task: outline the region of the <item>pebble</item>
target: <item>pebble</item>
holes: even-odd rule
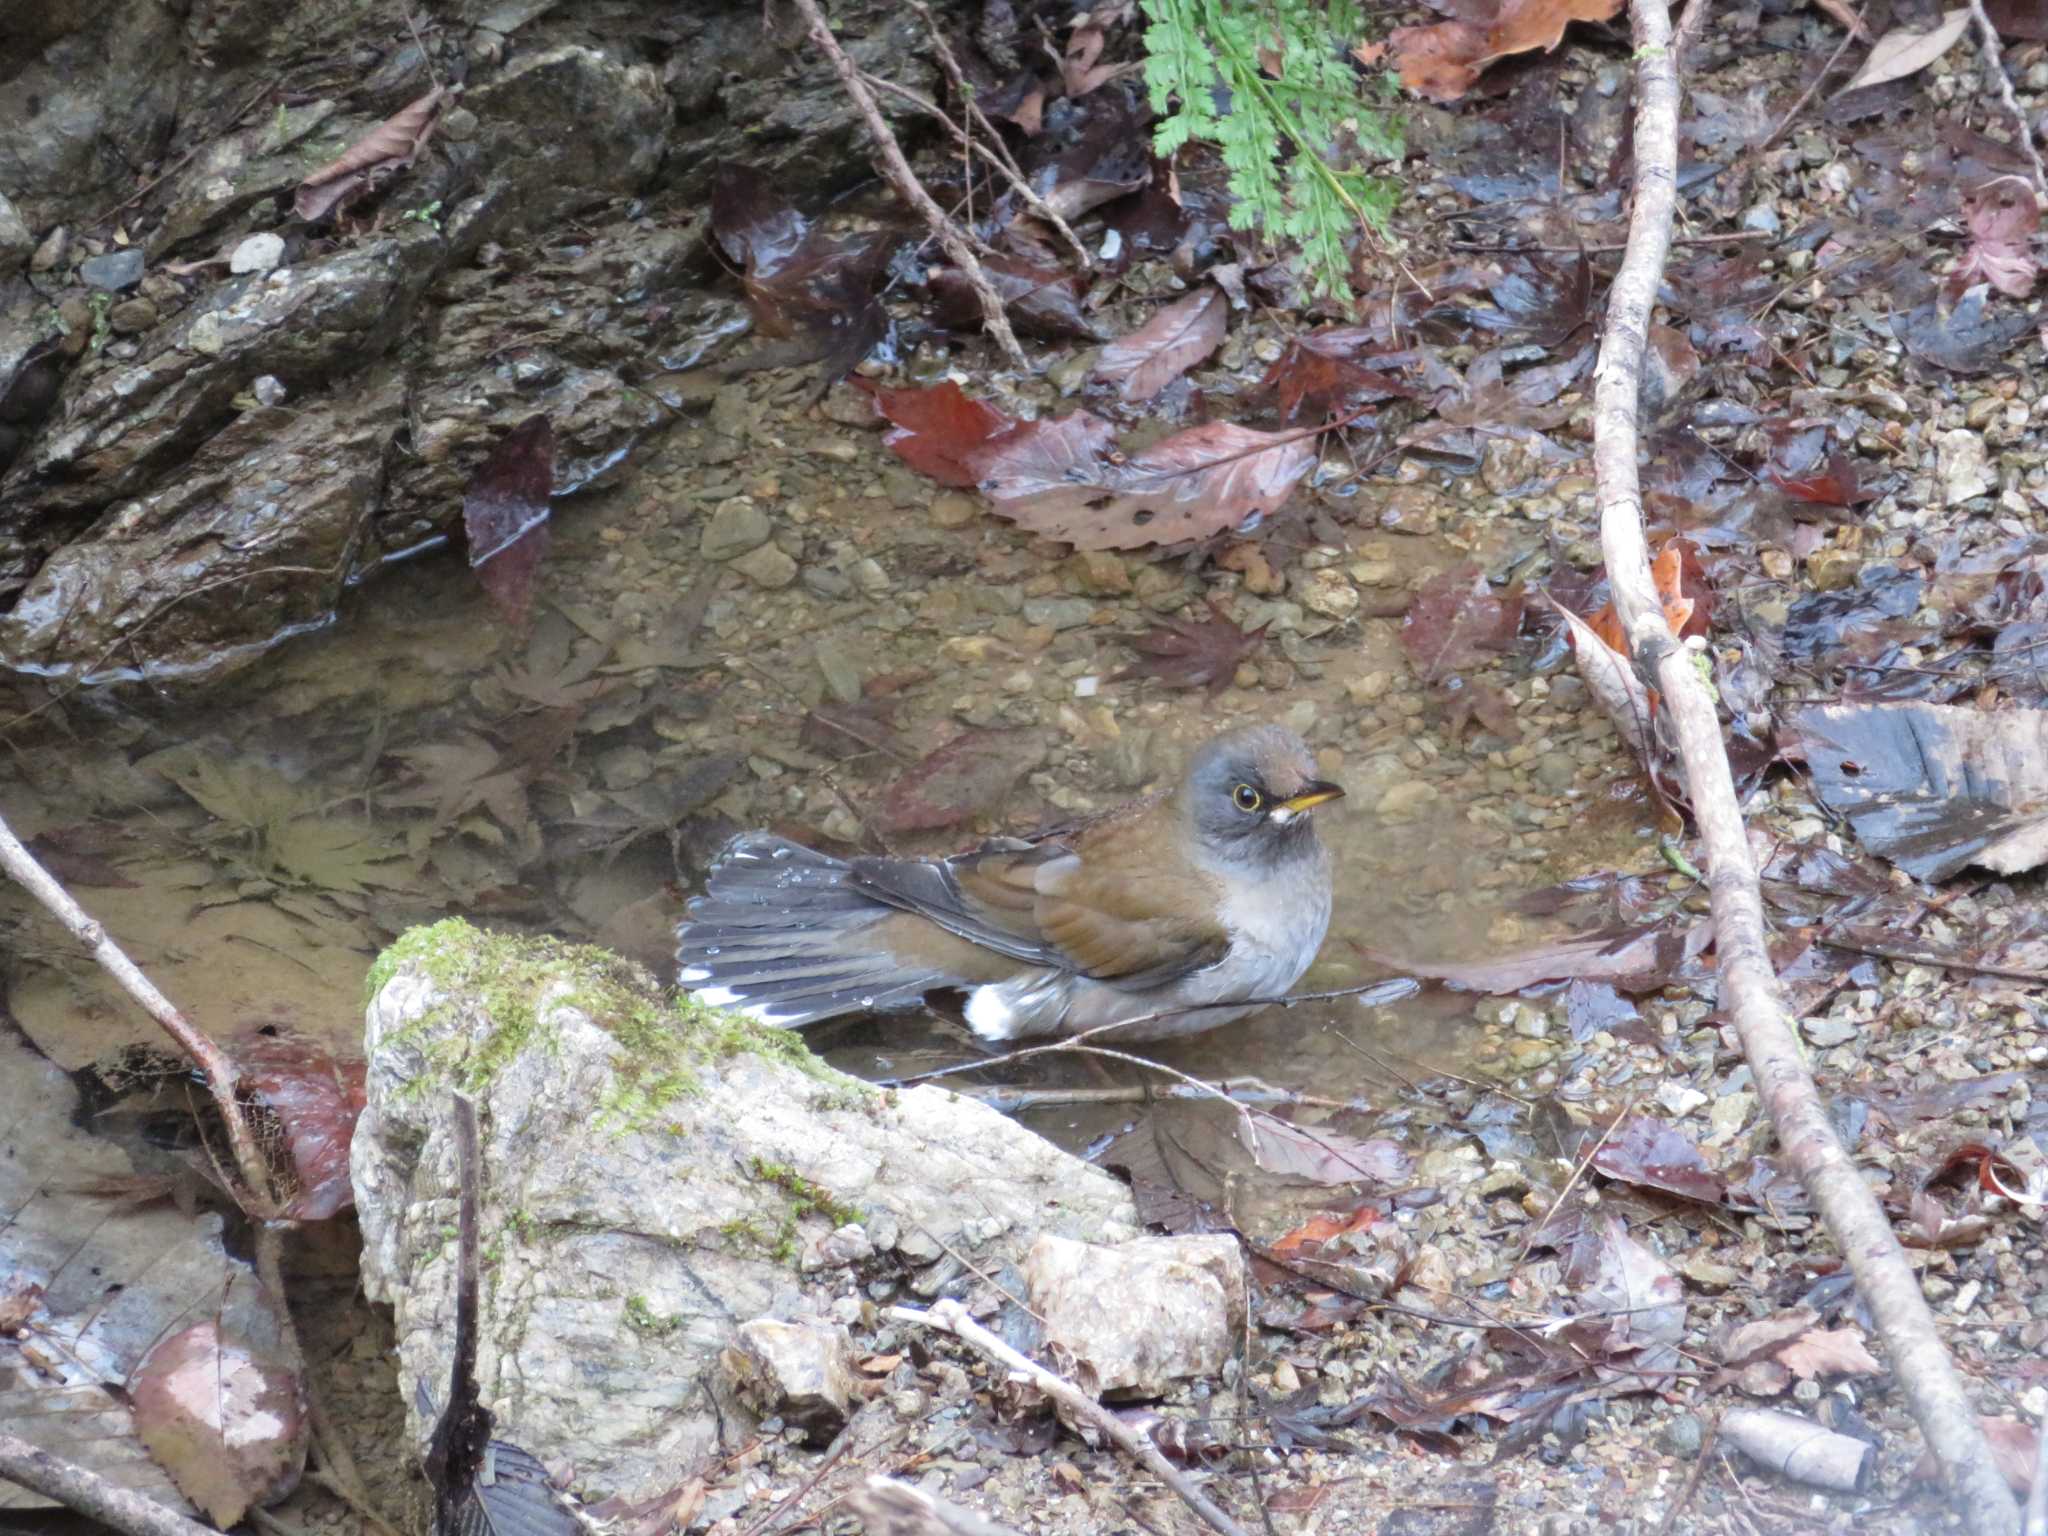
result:
[[[158,322],[158,307],[148,298],[138,297],[114,304],[108,312],[108,325],[115,334],[132,335],[146,332]]]
[[[928,510],[932,523],[942,528],[959,528],[975,520],[979,513],[979,508],[972,498],[957,492],[947,492],[934,497],[929,504]]]
[[[1079,551],[1062,563],[1062,569],[1075,583],[1083,594],[1094,596],[1111,596],[1129,593],[1133,587],[1128,569],[1119,557],[1109,551]]]
[[[260,232],[247,237],[238,244],[230,256],[229,266],[231,274],[267,273],[282,265],[285,252],[285,243],[282,237],[274,233]]]
[[[4,192],[0,192],[0,251],[9,254],[31,250],[36,243],[32,233]]]
[[[1027,599],[1022,606],[1023,616],[1028,623],[1046,625],[1055,630],[1066,630],[1080,627],[1090,622],[1096,610],[1096,604],[1081,598],[1047,598]]]
[[[850,600],[855,594],[855,589],[850,579],[841,573],[822,566],[811,566],[805,568],[802,574],[803,585],[817,596],[835,601]]]
[[[111,292],[122,291],[137,285],[142,279],[146,263],[143,251],[138,248],[127,248],[88,258],[79,265],[78,277],[90,287]]]
[[[871,598],[880,596],[890,591],[891,581],[885,568],[874,558],[863,558],[855,564],[849,574],[854,585],[863,594]]]
[[[1361,598],[1348,576],[1335,568],[1306,572],[1295,584],[1295,596],[1304,608],[1329,618],[1344,619],[1357,611]]]
[[[734,497],[718,504],[705,524],[699,549],[706,560],[727,561],[766,545],[773,531],[770,519],[752,500],[744,497]],[[794,562],[790,562],[793,580]]]
[[[70,242],[70,233],[67,227],[60,225],[52,229],[35,250],[30,260],[31,272],[46,272],[60,265],[68,253]]]
[[[773,544],[764,544],[731,563],[739,571],[758,586],[769,589],[779,589],[791,585],[796,579],[798,571],[797,561]]]
[[[1570,754],[1562,752],[1551,752],[1543,755],[1538,761],[1534,771],[1537,782],[1544,788],[1554,793],[1560,793],[1570,788],[1577,779],[1577,762]]]
[[[1424,780],[1409,780],[1392,785],[1381,797],[1375,809],[1383,819],[1403,819],[1434,803],[1441,796],[1435,786]]]
[[[820,642],[814,650],[815,659],[829,691],[841,703],[851,705],[858,703],[862,696],[862,677],[859,669],[852,661],[841,644],[834,642]]]
[[[1371,703],[1384,696],[1392,685],[1392,675],[1386,670],[1376,670],[1353,679],[1345,684],[1346,695],[1352,703],[1362,705]]]
[[[1685,1413],[1677,1416],[1666,1425],[1662,1434],[1663,1443],[1673,1454],[1689,1459],[1698,1456],[1704,1442],[1704,1425],[1696,1415]]]
[[[1982,436],[1965,428],[1942,433],[1937,440],[1938,461],[1946,505],[1953,506],[1986,493],[1995,486]]]

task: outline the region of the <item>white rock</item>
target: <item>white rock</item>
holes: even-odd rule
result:
[[[1957,429],[1941,434],[1938,440],[1938,459],[1946,504],[1952,506],[1984,494],[1993,488],[1996,482],[1991,472],[1983,439],[1980,433],[1966,429]]]
[[[1023,1265],[1030,1308],[1043,1320],[1045,1340],[1086,1368],[1088,1382],[1102,1395],[1159,1396],[1180,1380],[1218,1373],[1230,1357],[1244,1322],[1247,1281],[1237,1240],[1220,1234],[1145,1238],[1106,1247],[1048,1234],[1034,1244]]]
[[[740,1325],[735,1346],[727,1353],[726,1364],[737,1390],[764,1416],[777,1415],[806,1429],[814,1443],[827,1443],[845,1424],[851,1405],[854,1383],[852,1344],[847,1329],[837,1324],[795,1323],[759,1318]]]
[[[278,267],[284,258],[285,244],[281,236],[267,231],[248,236],[237,245],[230,258],[230,270],[232,274],[267,273]]]

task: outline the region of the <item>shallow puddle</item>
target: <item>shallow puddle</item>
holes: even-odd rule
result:
[[[890,784],[961,728],[1024,732],[1038,765],[957,828],[884,839],[897,852],[933,851],[1102,809],[1175,772],[1190,750],[1226,723],[1275,718],[1302,730],[1349,798],[1319,814],[1338,867],[1334,928],[1305,990],[1373,981],[1389,959],[1470,957],[1535,936],[1505,905],[1515,890],[1638,856],[1648,816],[1611,796],[1613,733],[1561,678],[1506,657],[1490,669],[1513,709],[1520,740],[1491,736],[1474,720],[1458,741],[1404,658],[1397,614],[1426,575],[1472,558],[1497,572],[1540,545],[1541,529],[1486,499],[1463,505],[1424,482],[1336,485],[1264,535],[1294,594],[1355,594],[1341,616],[1241,590],[1242,575],[1135,555],[1069,560],[906,470],[871,431],[804,410],[808,379],[758,374],[705,391],[709,408],[643,450],[612,487],[560,502],[531,631],[504,630],[456,553],[432,551],[365,582],[336,622],[203,691],[14,692],[5,813],[172,998],[216,1034],[274,1022],[359,1049],[362,978],[375,951],[405,926],[451,914],[611,944],[667,974],[671,926],[723,836],[751,825],[872,846]],[[1433,1070],[1466,1070],[1477,1032],[1469,1000],[1437,993],[1370,1010],[1349,999],[1275,1011],[1153,1053],[1182,1071],[1389,1104]],[[67,939],[10,893],[14,957],[7,1006],[40,1049],[70,1068],[153,1032]],[[1246,627],[1271,626],[1233,685],[1213,694],[1114,676],[1134,659],[1122,639],[1172,613],[1207,618],[1212,596]],[[842,1032],[834,1058],[882,1073],[961,1053],[910,1020]],[[1113,1103],[1033,1111],[1034,1124],[1082,1147],[1130,1117]],[[1042,1060],[1015,1069],[1021,1082],[1130,1082],[1125,1064]],[[806,717],[830,700],[865,710],[867,744],[845,742]],[[1346,547],[1308,542],[1349,521]]]

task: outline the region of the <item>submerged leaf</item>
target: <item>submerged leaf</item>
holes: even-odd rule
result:
[[[496,444],[471,479],[464,495],[464,522],[473,570],[502,617],[515,627],[523,623],[530,610],[535,577],[548,546],[549,499],[553,491],[555,443],[553,425],[545,414],[532,415]]]
[[[138,1435],[184,1493],[224,1530],[238,1523],[250,1507],[273,1503],[297,1484],[310,1432],[299,1378],[278,1360],[260,1357],[243,1341],[221,1333],[214,1322],[206,1320],[171,1336],[150,1352],[129,1383]]]
[[[1160,625],[1126,640],[1144,658],[1112,675],[1112,681],[1132,677],[1152,677],[1175,688],[1206,687],[1213,695],[1230,683],[1238,666],[1257,650],[1267,626],[1245,631],[1212,606],[1213,617],[1207,620],[1168,618]]]
[[[1520,625],[1524,604],[1523,591],[1519,582],[1497,592],[1476,566],[1466,565],[1442,572],[1423,583],[1404,618],[1400,638],[1419,677],[1432,683],[1481,660],[1484,653],[1510,650]]]
[[[1207,285],[1158,311],[1145,325],[1102,348],[1093,375],[1098,381],[1115,386],[1125,401],[1138,404],[1150,400],[1181,374],[1207,358],[1223,341],[1227,327],[1227,300],[1220,289]]]

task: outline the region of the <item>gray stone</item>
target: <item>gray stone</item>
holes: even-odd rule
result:
[[[32,250],[36,244],[32,232],[4,192],[0,190],[0,255],[12,259]]]
[[[1048,626],[1056,630],[1065,630],[1083,626],[1089,623],[1097,610],[1097,605],[1083,598],[1047,598],[1026,599],[1022,605],[1023,617],[1031,624]]]
[[[846,1328],[835,1324],[800,1324],[760,1318],[739,1325],[736,1343],[726,1356],[726,1366],[739,1393],[761,1416],[775,1415],[804,1429],[813,1444],[827,1444],[846,1424],[855,1384],[851,1341]]]
[[[767,543],[773,532],[771,520],[750,498],[734,497],[721,503],[714,509],[703,530],[700,546],[704,558],[715,561],[732,560]]]
[[[814,652],[817,664],[830,692],[839,702],[849,705],[858,703],[862,697],[862,679],[860,670],[847,653],[843,644],[838,642],[820,642]]]
[[[285,251],[285,243],[281,236],[270,232],[261,232],[248,236],[237,245],[230,257],[230,272],[234,274],[266,273],[275,269],[282,263]]]
[[[132,288],[140,282],[145,271],[146,259],[142,249],[130,247],[87,258],[78,267],[78,277],[88,286],[105,291],[116,292]]]
[[[1937,439],[1938,462],[1946,505],[1953,506],[1985,494],[1994,488],[1996,481],[1991,471],[1984,439],[1980,433],[1960,428],[1941,434]]]
[[[116,335],[132,335],[146,332],[158,322],[158,307],[148,298],[138,297],[114,304],[108,311],[108,326]]]
[[[1538,760],[1534,772],[1538,784],[1548,791],[1559,793],[1569,789],[1576,781],[1578,762],[1569,752],[1554,751],[1545,754]]]
[[[1034,1244],[1023,1265],[1029,1308],[1042,1320],[1045,1343],[1059,1347],[1088,1369],[1092,1383],[1103,1396],[1159,1396],[1181,1380],[1216,1374],[1231,1356],[1245,1321],[1246,1295],[1245,1265],[1236,1238],[1216,1234],[1141,1238],[1112,1247],[1046,1234]]]
[[[765,544],[732,562],[734,568],[760,587],[773,590],[788,587],[796,580],[798,565],[792,557],[773,544]]]
[[[1663,1443],[1672,1453],[1686,1459],[1698,1456],[1704,1442],[1704,1425],[1696,1415],[1683,1413],[1671,1420],[1665,1427],[1662,1434]]]
[[[68,228],[60,225],[51,230],[36,247],[30,261],[31,272],[48,272],[58,267],[63,261],[69,250],[70,236]]]
[[[350,1149],[367,1291],[394,1310],[401,1380],[447,1381],[451,1360],[457,1138],[448,1088],[458,1079],[475,1101],[481,1132],[482,1229],[492,1235],[493,1264],[481,1297],[479,1383],[483,1397],[537,1458],[574,1460],[582,1488],[639,1499],[673,1486],[678,1468],[718,1454],[726,1350],[738,1345],[738,1319],[814,1324],[847,1289],[844,1269],[805,1274],[796,1256],[841,1234],[855,1212],[867,1233],[933,1233],[989,1274],[1017,1263],[1040,1233],[1113,1244],[1136,1235],[1136,1212],[1124,1187],[987,1107],[932,1086],[878,1093],[735,1016],[677,1011],[651,977],[599,951],[485,935],[449,922],[408,935],[382,962],[367,1019],[367,1103]],[[995,1215],[1011,1227],[978,1244],[963,1223]],[[408,1428],[422,1446],[432,1423],[407,1392]]]

